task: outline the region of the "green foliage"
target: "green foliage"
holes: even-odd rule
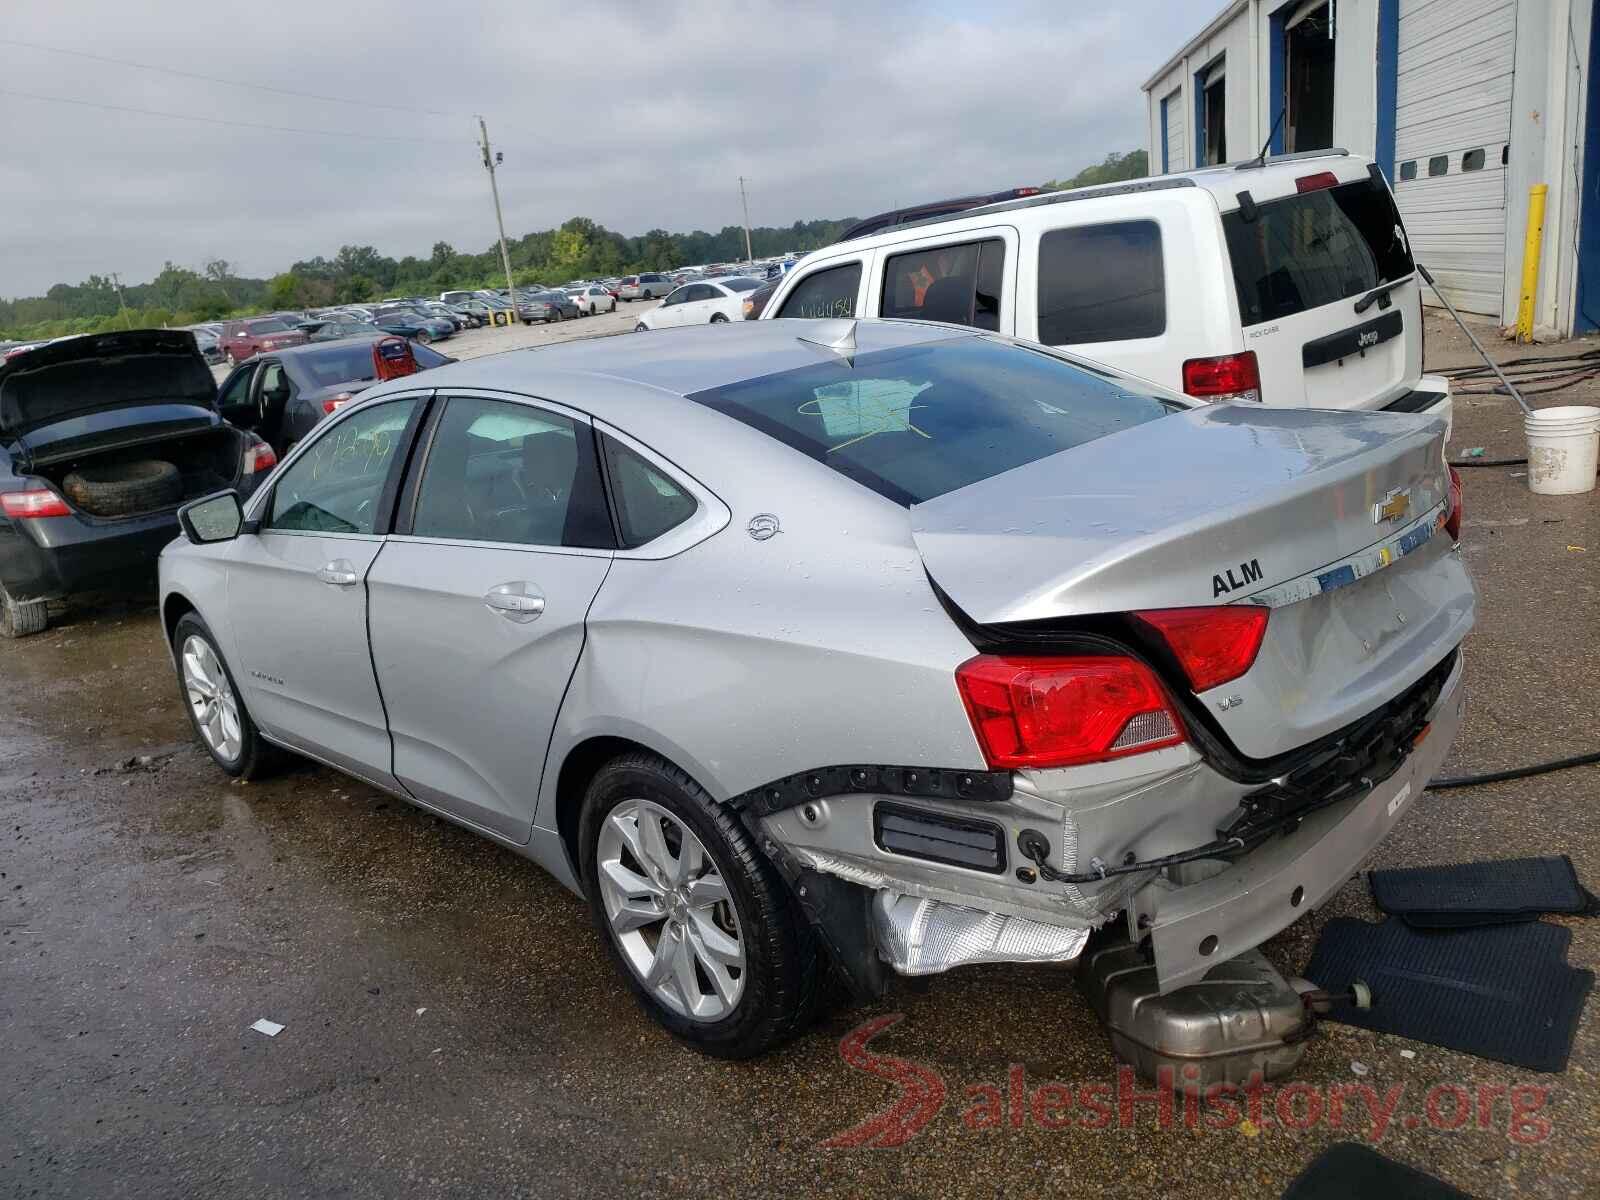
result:
[[[1044,185],[1047,190],[1064,190],[1141,178],[1149,174],[1148,157],[1146,150],[1138,149],[1122,154],[1111,152],[1099,163],[1090,165],[1069,178],[1051,182]]]
[[[0,338],[31,339],[163,323],[181,325],[274,309],[369,301],[396,294],[436,294],[442,290],[505,286],[505,274],[497,242],[477,254],[458,251],[448,243],[437,240],[426,258],[408,255],[396,261],[371,246],[341,246],[331,259],[320,255],[296,263],[270,280],[242,278],[227,259],[212,259],[197,271],[168,262],[150,283],[123,286],[124,318],[113,279],[95,274],[78,285],[56,284],[43,296],[0,301]],[[657,228],[637,237],[624,236],[581,216],[571,218],[556,229],[532,232],[507,242],[515,282],[558,285],[568,280],[713,263],[735,264],[745,257],[744,230],[739,226],[677,234]],[[750,245],[757,258],[831,245],[854,219],[796,221],[791,226],[752,228]],[[1078,187],[1143,176],[1149,170],[1145,150],[1112,155],[1069,178],[1044,186],[1054,188]]]

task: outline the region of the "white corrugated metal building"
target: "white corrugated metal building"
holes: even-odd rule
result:
[[[1534,312],[1535,326],[1561,335],[1600,327],[1600,153],[1585,155],[1600,126],[1600,90],[1586,87],[1600,47],[1591,37],[1600,0],[1234,0],[1145,83],[1152,173],[1252,158],[1269,140],[1271,153],[1341,147],[1376,159],[1391,181],[1417,261],[1428,267],[1457,308],[1514,323],[1519,299],[1529,190],[1537,182],[1548,185],[1542,259]]]

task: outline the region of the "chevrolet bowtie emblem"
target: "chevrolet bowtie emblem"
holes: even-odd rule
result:
[[[1400,520],[1408,513],[1410,506],[1410,490],[1402,488],[1389,491],[1382,502],[1373,505],[1373,520],[1375,524]]]

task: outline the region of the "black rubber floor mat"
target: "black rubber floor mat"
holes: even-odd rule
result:
[[[1592,972],[1571,967],[1564,961],[1571,931],[1557,925],[1539,922],[1444,931],[1415,929],[1396,919],[1377,924],[1339,917],[1325,926],[1306,971],[1307,977],[1332,994],[1347,992],[1354,980],[1363,980],[1372,988],[1373,1008],[1362,1010],[1345,1001],[1335,1002],[1329,1018],[1379,1032],[1390,1033],[1534,1070],[1564,1071],[1584,1003],[1595,979]]]
[[[1345,1142],[1332,1145],[1311,1162],[1283,1194],[1282,1200],[1472,1200],[1467,1194],[1417,1169],[1390,1159],[1359,1143]]]
[[[1373,871],[1369,873],[1369,885],[1379,909],[1402,918],[1409,924],[1423,928],[1452,928],[1533,920],[1545,913],[1595,915],[1600,912],[1600,900],[1582,887],[1569,857],[1560,856]]]

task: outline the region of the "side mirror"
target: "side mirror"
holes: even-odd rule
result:
[[[192,544],[203,545],[229,541],[239,536],[244,524],[242,508],[237,492],[230,490],[203,497],[180,507],[177,516],[184,535]]]

